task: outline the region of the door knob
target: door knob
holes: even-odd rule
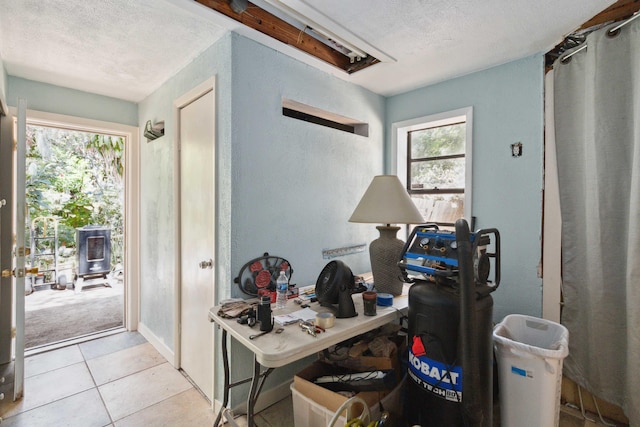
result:
[[[199,264],[200,269],[210,269],[213,267],[213,263],[212,259],[208,259],[210,260],[202,261]]]

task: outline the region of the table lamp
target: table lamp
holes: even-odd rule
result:
[[[396,175],[381,175],[374,177],[372,181],[349,220],[349,222],[362,223],[373,223],[386,224],[376,227],[380,233],[380,237],[370,243],[369,249],[371,266],[375,288],[379,292],[400,295],[403,289],[403,282],[401,278],[401,272],[397,264],[400,260],[404,242],[396,237],[397,231],[401,228],[391,224],[419,224],[425,221]]]

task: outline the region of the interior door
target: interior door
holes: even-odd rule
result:
[[[213,330],[207,315],[210,308],[214,305],[215,271],[215,175],[214,93],[213,87],[209,86],[204,92],[192,93],[193,97],[179,106],[180,182],[180,250],[181,256],[180,271],[181,279],[180,306],[180,366],[208,398],[213,403]]]
[[[13,388],[14,368],[12,346],[13,311],[13,286],[10,271],[11,273],[13,262],[12,252],[13,244],[12,234],[13,220],[12,210],[13,200],[13,117],[9,115],[0,115],[0,261],[0,265],[3,273],[0,284],[0,418],[4,411],[4,405],[12,400],[13,394]]]
[[[2,161],[1,168],[0,202],[3,206],[0,210],[0,259],[2,271],[2,278],[0,292],[0,353],[0,377],[0,406],[11,399],[16,400],[22,397],[24,385],[24,315],[25,293],[25,171],[26,131],[26,100],[18,99],[17,120],[15,131],[13,118],[4,115],[0,124],[0,152]],[[14,145],[14,131],[16,136],[16,144]]]

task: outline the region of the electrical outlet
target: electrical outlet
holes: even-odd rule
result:
[[[511,151],[512,157],[521,157],[523,152],[523,146],[521,142],[516,143],[512,144],[511,145]]]

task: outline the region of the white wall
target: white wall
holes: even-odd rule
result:
[[[6,89],[8,84],[7,81],[7,76],[2,57],[0,57],[0,110],[2,109],[2,105],[6,105]]]
[[[541,316],[542,282],[538,275],[538,266],[541,259],[543,146],[543,81],[544,63],[542,53],[534,56],[389,98],[387,104],[386,130],[387,134],[387,170],[391,170],[392,123],[471,106],[473,110],[473,215],[477,217],[476,229],[497,227],[501,235],[502,249],[502,281],[499,289],[492,294],[495,302],[494,319],[501,320],[506,314],[517,313]],[[523,143],[523,157],[511,158],[511,143]]]

